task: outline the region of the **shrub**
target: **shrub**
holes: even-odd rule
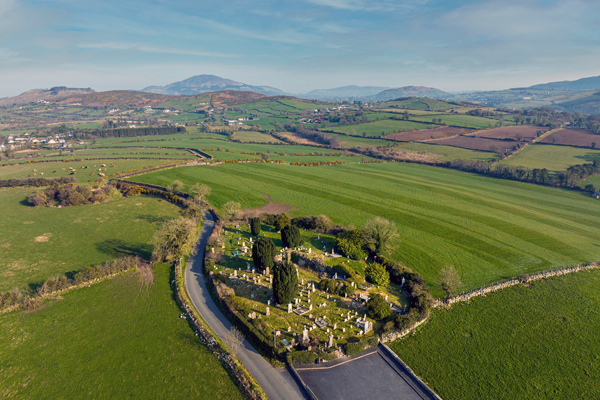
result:
[[[287,215],[282,213],[277,216],[275,220],[274,224],[276,231],[280,231],[286,226],[290,224],[291,222],[288,216]]]
[[[372,294],[370,299],[368,300],[367,305],[369,317],[370,317],[376,320],[380,320],[387,317],[392,313],[391,309],[388,305],[382,295],[376,294]]]
[[[152,253],[152,260],[157,261],[174,262],[184,255],[187,250],[192,246],[196,238],[197,222],[194,220],[186,218],[177,219],[165,222],[154,234],[150,242],[154,247]]]
[[[396,225],[388,220],[380,217],[376,217],[367,221],[366,221],[361,231],[364,243],[366,247],[376,254],[379,255],[392,249],[396,243],[398,236]]]
[[[358,285],[364,283],[365,279],[364,275],[354,270],[348,266],[344,264],[338,264],[333,267],[334,272],[343,277],[345,277],[347,282],[353,282]]]
[[[256,217],[255,218],[251,218],[250,221],[251,234],[254,236],[258,236],[260,234],[261,230],[261,223],[260,218]]]
[[[273,294],[276,302],[280,304],[286,304],[291,303],[298,293],[298,278],[296,269],[291,262],[285,262],[276,266],[273,272]]]
[[[363,240],[361,232],[359,229],[354,229],[339,234],[336,238],[334,244],[340,253],[344,256],[349,257],[354,260],[359,260],[363,259],[367,257],[367,255],[363,248]]]
[[[390,279],[389,274],[381,264],[376,263],[367,264],[365,268],[365,272],[367,280],[372,283],[376,285],[385,287],[389,285]]]
[[[298,247],[302,244],[302,240],[299,228],[293,225],[286,225],[281,231],[281,237],[284,247],[290,248],[294,248]]]
[[[267,225],[271,225],[271,226],[275,225],[275,221],[277,216],[272,214],[263,214],[263,222]]]
[[[309,351],[295,351],[287,353],[286,357],[289,364],[297,365],[302,364],[311,364],[315,362],[318,357],[316,353]]]
[[[272,268],[274,263],[274,258],[276,254],[276,248],[274,244],[271,239],[265,238],[259,238],[254,244],[252,248],[252,256],[254,264],[257,268],[263,270],[267,268]]]

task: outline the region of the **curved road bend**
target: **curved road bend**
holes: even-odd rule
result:
[[[231,328],[231,324],[224,316],[211,298],[206,286],[205,278],[202,272],[202,262],[207,241],[214,227],[214,221],[211,213],[207,212],[204,218],[204,223],[196,245],[196,254],[190,257],[187,263],[185,273],[185,285],[192,302],[204,320],[217,335],[222,339],[227,331]],[[253,376],[271,400],[287,400],[306,399],[297,383],[286,369],[278,370],[266,361],[253,347],[249,342],[245,340],[236,355]]]

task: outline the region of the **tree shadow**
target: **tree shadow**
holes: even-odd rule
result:
[[[111,256],[116,257],[124,255],[137,255],[145,259],[149,259],[151,255],[152,251],[152,246],[148,244],[134,244],[125,242],[121,240],[113,239],[109,240],[106,240],[96,244],[96,248],[100,251]]]

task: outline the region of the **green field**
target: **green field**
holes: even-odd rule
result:
[[[335,127],[329,127],[325,130],[347,134],[357,135],[362,136],[364,132],[367,136],[378,137],[392,133],[402,131],[425,129],[431,125],[410,121],[388,120],[380,120],[371,123],[350,125]]]
[[[39,177],[55,178],[69,175],[68,167],[73,167],[78,171],[75,177],[79,182],[86,182],[90,179],[94,181],[98,178],[98,170],[102,164],[107,164],[106,171],[101,171],[108,176],[112,174],[124,172],[140,168],[168,164],[177,160],[129,159],[105,159],[103,160],[75,161],[63,162],[57,161],[53,162],[35,163],[16,165],[0,166],[0,179]],[[63,158],[79,158],[77,155]],[[195,158],[190,153],[190,159]],[[112,163],[116,167],[109,167]],[[87,166],[87,169],[80,168]],[[93,171],[94,175],[90,175]],[[34,169],[38,170],[35,173]],[[41,175],[42,171],[45,174]]]
[[[503,164],[514,166],[522,166],[531,169],[541,169],[545,168],[552,172],[563,171],[573,165],[587,163],[591,163],[595,160],[600,160],[600,150],[578,148],[574,147],[539,144],[533,144],[526,147],[516,154],[501,162]]]
[[[283,143],[279,140],[270,135],[258,132],[248,131],[239,131],[235,133],[235,139],[244,142],[251,142],[274,143]]]
[[[186,188],[197,182],[207,183],[214,190],[208,199],[216,208],[231,200],[242,203],[242,207],[258,207],[267,203],[262,194],[268,194],[274,201],[292,206],[291,215],[326,214],[338,224],[360,226],[369,218],[379,216],[393,220],[399,226],[401,242],[392,257],[422,274],[430,285],[434,283],[441,268],[449,264],[457,268],[467,289],[531,272],[582,262],[599,260],[600,254],[600,215],[600,203],[581,194],[536,185],[490,178],[439,168],[399,163],[356,164],[304,168],[285,165],[245,164],[178,168],[137,176],[133,180],[163,185],[179,179],[186,183]]]
[[[596,399],[600,390],[600,342],[596,339],[600,328],[600,292],[600,272],[596,270],[533,282],[530,287],[520,285],[483,297],[476,298],[467,303],[455,305],[449,310],[435,310],[429,322],[415,334],[394,342],[390,347],[445,400],[477,400],[486,398],[514,400],[521,399]]]
[[[51,277],[83,269],[91,265],[98,264],[123,254],[138,254],[149,259],[151,249],[147,243],[152,234],[163,221],[176,217],[179,212],[178,208],[163,200],[147,196],[130,197],[100,204],[61,208],[41,207],[29,207],[26,202],[27,196],[36,190],[31,188],[0,188],[0,204],[2,204],[2,219],[0,223],[0,247],[2,254],[0,258],[0,291],[5,291],[31,283],[38,283]]]
[[[469,159],[473,160],[490,161],[492,160],[489,152],[485,152],[449,146],[444,146],[415,142],[404,142],[395,144],[395,147],[411,151],[421,152],[425,152],[433,154],[438,154],[442,156],[441,160],[445,160],[452,161],[457,159],[461,159],[465,160]]]
[[[142,287],[137,273],[132,273],[82,289],[75,290],[47,302],[44,306],[33,312],[15,312],[0,316],[0,398],[9,399],[182,399],[196,398],[243,399],[242,395],[220,362],[195,336],[187,321],[179,318],[181,312],[173,300],[168,267],[159,264],[155,269],[155,283],[148,287]]]
[[[457,126],[470,128],[483,129],[490,127],[495,127],[499,121],[497,120],[480,117],[465,115],[453,115],[441,114],[439,115],[413,117],[410,119],[415,121],[432,122],[432,119],[441,119],[443,124],[444,123],[451,126]],[[513,123],[506,121],[504,121],[502,126],[513,125]]]

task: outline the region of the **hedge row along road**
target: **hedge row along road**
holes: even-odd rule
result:
[[[231,328],[231,324],[221,312],[210,296],[206,284],[202,266],[206,244],[209,237],[214,227],[214,218],[208,211],[204,217],[204,223],[196,245],[196,255],[191,255],[186,266],[185,277],[185,283],[186,289],[192,302],[204,320],[222,340]],[[270,399],[275,400],[288,400],[305,399],[301,389],[287,370],[279,370],[270,365],[253,347],[249,342],[245,339],[237,354],[238,358],[255,378]]]

